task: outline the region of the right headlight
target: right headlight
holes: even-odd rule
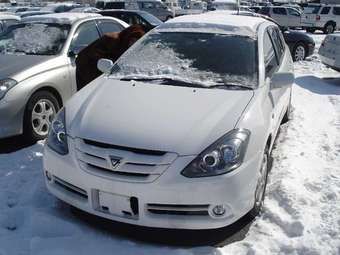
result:
[[[68,154],[68,145],[66,132],[65,119],[65,108],[62,108],[58,113],[55,118],[52,122],[47,141],[47,145],[53,150],[58,153],[62,155],[64,155]]]
[[[17,84],[17,81],[14,80],[9,78],[4,79],[0,80],[0,100],[4,97],[9,90]]]
[[[193,161],[180,173],[186,177],[192,178],[214,176],[224,174],[236,169],[242,164],[246,151],[250,135],[250,131],[246,129],[235,129],[229,132],[206,149],[193,160]]]

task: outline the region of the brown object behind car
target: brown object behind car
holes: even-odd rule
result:
[[[143,26],[137,25],[133,25],[124,30],[120,32],[107,33],[102,37],[97,40],[85,48],[81,51],[79,53],[76,59],[76,69],[77,89],[79,90],[96,78],[102,74],[97,68],[97,63],[99,59],[104,58],[112,60],[114,62],[135,42],[145,34],[145,30]]]

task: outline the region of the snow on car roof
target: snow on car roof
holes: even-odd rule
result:
[[[17,15],[5,14],[0,14],[0,20],[4,20],[11,19],[20,20],[20,17],[16,16]]]
[[[266,21],[260,17],[242,16],[232,15],[231,11],[216,11],[197,15],[191,15],[181,16],[168,21],[157,28],[158,31],[163,32],[191,32],[216,33],[229,34],[242,35],[246,36],[255,37],[257,28],[259,24],[260,24]]]
[[[22,19],[23,22],[42,21],[54,23],[68,24],[72,24],[77,21],[83,19],[91,17],[96,17],[101,16],[100,14],[92,13],[74,13],[69,12],[65,13],[55,13],[51,14],[39,15]]]

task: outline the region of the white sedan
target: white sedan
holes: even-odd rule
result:
[[[48,190],[62,200],[89,213],[117,221],[149,227],[191,229],[204,229],[219,228],[233,223],[250,211],[254,216],[260,212],[263,204],[268,174],[270,154],[280,123],[289,119],[291,88],[294,79],[292,58],[278,27],[273,23],[261,18],[208,13],[206,14],[178,17],[159,26],[136,43],[114,64],[109,60],[100,60],[97,67],[106,73],[91,83],[72,98],[59,113],[54,121],[45,147],[44,160],[44,172]]]

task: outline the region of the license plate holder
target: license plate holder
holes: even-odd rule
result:
[[[113,215],[121,217],[130,218],[134,218],[134,215],[132,211],[131,206],[130,197],[126,196],[109,193],[101,191],[99,191],[98,194],[99,210],[102,212]]]

